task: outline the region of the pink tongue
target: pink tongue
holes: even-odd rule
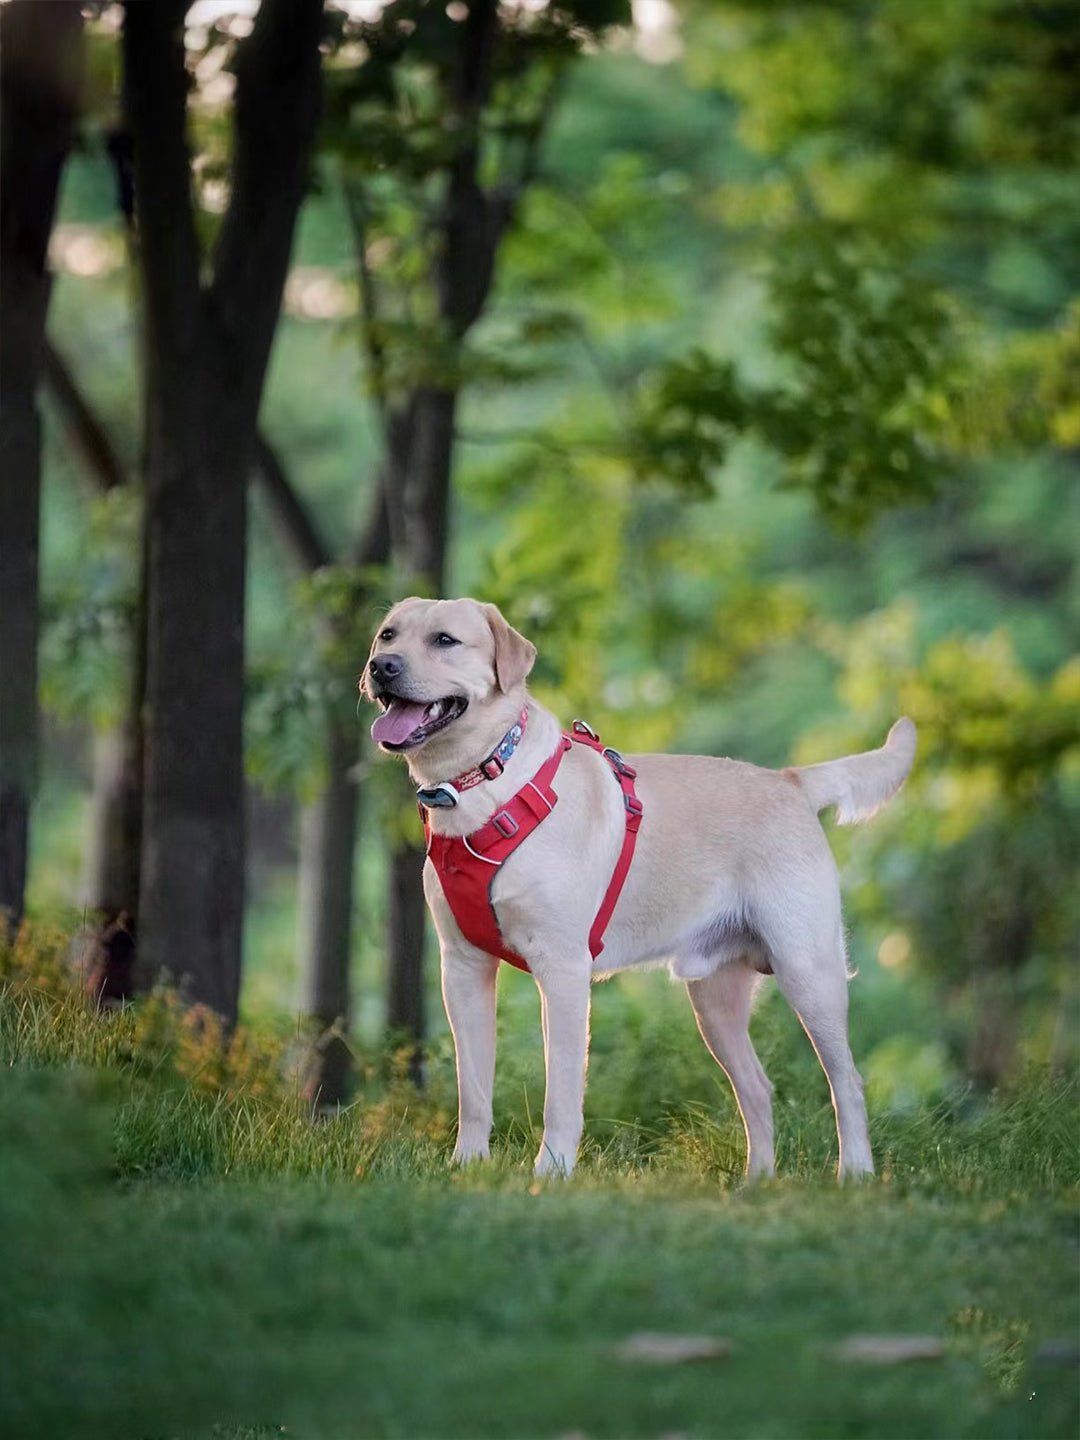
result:
[[[428,705],[395,698],[391,701],[387,710],[375,720],[370,731],[375,742],[395,745],[402,744],[418,728],[422,725]]]

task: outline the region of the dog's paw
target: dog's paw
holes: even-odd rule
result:
[[[490,1159],[490,1122],[466,1120],[460,1123],[451,1162],[456,1167]]]
[[[875,1174],[872,1162],[861,1163],[845,1164],[838,1167],[837,1178],[838,1183],[849,1185],[853,1184],[874,1182]]]
[[[463,1166],[488,1160],[490,1156],[490,1150],[488,1145],[478,1146],[464,1146],[459,1143],[454,1150],[450,1161],[453,1166]]]
[[[573,1172],[576,1162],[576,1152],[551,1146],[545,1143],[541,1147],[534,1165],[534,1173],[537,1177],[568,1178]]]

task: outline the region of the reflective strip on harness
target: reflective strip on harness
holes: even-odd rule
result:
[[[550,814],[559,798],[551,786],[561,761],[574,742],[584,744],[600,753],[610,766],[622,790],[626,814],[626,831],[615,869],[589,935],[590,952],[594,959],[603,949],[603,937],[628,874],[643,811],[634,789],[635,772],[615,751],[605,748],[592,732],[576,723],[573,732],[562,735],[559,747],[534,776],[482,828],[465,837],[446,837],[433,832],[426,812],[421,807],[430,857],[449,905],[464,938],[477,947],[527,972],[529,964],[504,942],[489,894],[493,880],[507,857]]]

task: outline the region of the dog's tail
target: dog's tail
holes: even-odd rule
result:
[[[894,795],[910,772],[916,754],[916,727],[908,717],[902,717],[894,723],[882,748],[832,761],[794,769],[793,773],[816,813],[835,804],[839,824],[853,823],[869,818]]]

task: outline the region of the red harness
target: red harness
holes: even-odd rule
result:
[[[589,944],[593,959],[602,951],[604,935],[629,870],[643,811],[634,789],[635,771],[612,749],[604,747],[595,734],[576,720],[572,731],[563,734],[558,748],[531,779],[482,828],[465,837],[448,837],[433,833],[426,810],[422,809],[429,856],[439,878],[445,897],[463,935],[471,944],[528,972],[527,961],[504,943],[490,896],[491,883],[506,859],[551,812],[559,799],[551,785],[563,758],[573,742],[583,744],[601,753],[611,768],[622,790],[626,814],[626,832],[612,878],[590,931]]]

